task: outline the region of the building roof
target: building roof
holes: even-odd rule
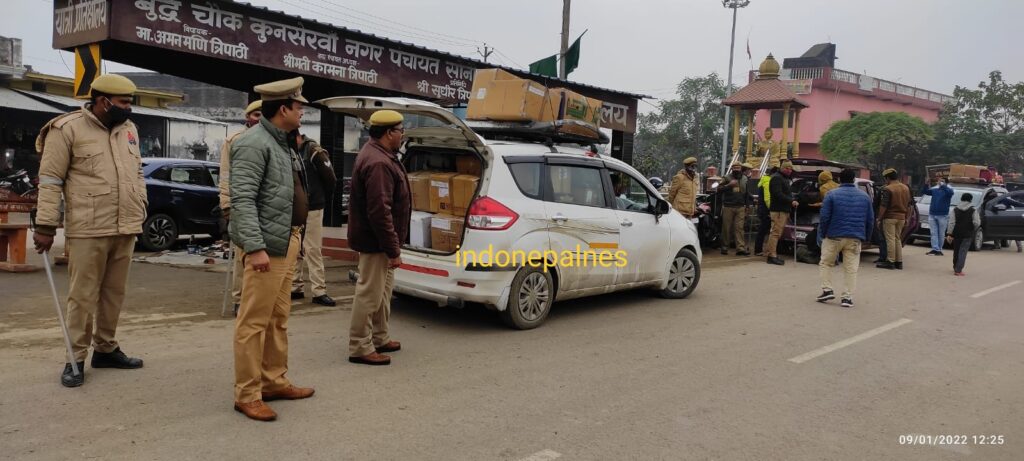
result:
[[[732,107],[741,106],[751,109],[781,109],[785,103],[790,103],[795,108],[806,108],[810,105],[799,98],[788,86],[777,79],[760,79],[752,82],[724,100],[721,104]]]
[[[219,125],[228,125],[225,123],[185,113],[170,110],[145,107],[134,105],[132,109],[133,114],[152,116],[169,119]],[[63,96],[40,92],[20,90],[13,90],[19,93],[44,102],[48,104],[55,105],[63,109],[57,113],[60,113],[73,110],[82,107],[85,101]]]
[[[12,109],[49,113],[56,114],[61,114],[65,112],[45,103],[24,95],[14,90],[8,88],[0,87],[0,107]]]

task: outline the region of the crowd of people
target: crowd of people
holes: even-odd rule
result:
[[[880,255],[875,264],[880,269],[903,270],[903,237],[916,205],[909,187],[901,181],[899,171],[888,167],[880,173],[886,184],[877,189],[878,206],[865,191],[856,187],[857,169],[844,169],[839,173],[838,184],[830,171],[819,171],[817,178],[817,200],[804,205],[820,213],[816,234],[822,292],[817,299],[820,303],[836,299],[832,281],[832,269],[841,262],[845,275],[845,287],[839,296],[842,307],[852,307],[862,247],[872,242],[874,233],[882,234],[879,240]],[[779,244],[787,224],[793,224],[793,214],[801,205],[793,190],[794,164],[784,160],[757,179],[753,178],[754,170],[749,163],[733,162],[727,175],[708,188],[720,205],[720,254],[727,255],[732,247],[736,248],[735,256],[750,256],[745,228],[748,213],[756,213],[756,233],[753,244],[753,255],[766,258],[768,264],[784,266],[785,262],[779,255]],[[926,185],[922,193],[932,197],[929,217],[931,238],[929,255],[943,256],[943,244],[953,245],[953,275],[963,277],[968,250],[981,223],[979,211],[972,203],[972,194],[962,193],[959,204],[950,204],[954,194],[946,178],[934,178],[932,185]],[[697,198],[701,189],[696,157],[684,159],[684,168],[673,177],[667,197],[670,205],[687,219],[695,219],[698,212]]]

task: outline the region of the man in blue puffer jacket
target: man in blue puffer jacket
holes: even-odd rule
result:
[[[837,255],[842,252],[845,275],[845,288],[841,297],[841,305],[848,308],[853,306],[852,294],[855,288],[862,244],[870,239],[874,222],[874,213],[872,203],[867,194],[855,187],[854,183],[856,175],[854,170],[844,170],[840,175],[840,186],[827,194],[822,205],[818,233],[818,242],[822,250],[819,265],[823,293],[817,298],[817,302],[826,302],[835,298],[832,283],[832,270],[836,263]]]
[[[954,189],[949,186],[943,178],[939,178],[937,182],[937,186],[930,188],[926,185],[923,191],[923,195],[928,195],[932,197],[929,209],[929,225],[931,245],[931,250],[926,255],[943,256],[942,249],[948,223],[951,204],[951,200],[954,194]]]

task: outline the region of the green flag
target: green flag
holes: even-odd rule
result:
[[[551,56],[540,60],[530,64],[529,69],[531,73],[534,73],[557,78],[558,74],[557,55],[553,55]]]
[[[580,55],[580,44],[582,37],[586,32],[586,31],[566,50],[565,60],[566,76],[578,67]]]

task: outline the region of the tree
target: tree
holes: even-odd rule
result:
[[[640,115],[635,140],[634,166],[646,176],[659,176],[668,181],[682,166],[682,161],[689,156],[697,157],[701,166],[718,164],[721,151],[721,136],[723,125],[724,107],[719,102],[726,97],[726,85],[715,72],[703,77],[687,77],[675,88],[678,98],[660,101],[655,112]]]
[[[1001,72],[997,70],[990,73],[988,82],[980,82],[977,89],[973,90],[957,86],[953,93],[954,100],[946,104],[935,127],[936,133],[935,151],[945,161],[955,161],[994,166],[1001,171],[1021,171],[1024,167],[1024,82],[1009,84],[1003,80]]]
[[[901,112],[875,112],[858,115],[850,120],[845,120],[834,123],[822,137],[820,143],[821,150],[830,159],[843,162],[858,164],[869,168],[872,173],[878,174],[887,167],[893,167],[910,174],[923,170],[925,165],[931,162],[930,144],[935,138],[933,129],[921,119]]]

